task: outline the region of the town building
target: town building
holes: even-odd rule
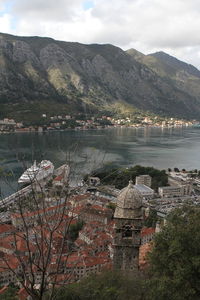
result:
[[[190,195],[192,191],[191,186],[190,184],[186,184],[182,185],[161,187],[158,188],[158,192],[161,198],[179,197],[187,195]]]
[[[182,187],[183,196],[184,195],[190,195],[192,194],[193,184],[193,180],[190,178],[189,178],[187,174],[175,174],[175,175],[172,172],[170,176],[168,176],[168,181],[169,185],[175,187],[173,186]],[[173,176],[171,175],[173,174]]]
[[[154,196],[154,190],[150,188],[150,187],[143,184],[137,184],[133,186],[135,187],[134,188],[141,194],[141,196],[147,199],[152,199]]]
[[[67,258],[66,263],[64,267],[64,273],[67,274],[73,275],[75,279],[75,281],[87,276],[91,274],[95,274],[99,273],[102,269],[110,269],[111,265],[111,261],[109,258],[102,256],[91,257],[93,256],[80,255],[79,253],[73,253],[72,255]]]
[[[143,220],[142,203],[142,195],[135,189],[131,180],[128,186],[121,190],[117,200],[117,205],[114,216],[115,224],[114,230],[113,249],[113,265],[114,269],[129,270],[138,270],[139,264],[139,250],[141,242],[141,232]]]
[[[153,240],[155,233],[155,228],[151,227],[147,228],[148,227],[144,227],[143,229],[142,227],[141,234],[141,245],[151,242]]]
[[[5,237],[13,234],[16,230],[14,226],[10,224],[0,224],[0,239],[4,238]]]
[[[64,208],[65,204],[60,204],[62,205],[58,205],[49,207],[35,211],[35,210],[31,212],[27,212],[23,214],[23,219],[22,216],[20,213],[13,213],[11,216],[12,225],[18,229],[22,230],[24,229],[24,225],[25,223],[27,227],[31,227],[35,226],[39,223],[40,223],[41,218],[45,218],[45,219],[55,215],[56,214],[62,213]],[[67,208],[65,210],[66,215],[70,216],[76,217],[76,212],[72,211]]]
[[[20,264],[17,258],[12,255],[10,255],[6,254],[5,256],[4,254],[4,259],[1,259],[0,264],[0,285],[3,286],[7,286],[13,283],[15,283],[17,282],[17,278],[16,274],[17,274],[20,272],[21,268],[20,269]],[[9,262],[9,268],[7,265]],[[2,253],[1,255],[3,255]]]
[[[81,211],[79,218],[85,222],[97,221],[104,224],[108,224],[110,221],[112,217],[112,213],[113,214],[111,209],[103,207],[96,205],[87,204]]]
[[[136,185],[142,185],[140,184],[145,185],[147,185],[145,186],[151,187],[151,184],[152,180],[151,176],[147,175],[139,175],[141,176],[136,176]]]
[[[141,244],[139,255],[139,264],[140,270],[143,270],[147,268],[148,266],[148,259],[147,261],[148,253],[152,251],[153,246],[152,242],[148,242],[150,243],[146,243],[142,245]]]

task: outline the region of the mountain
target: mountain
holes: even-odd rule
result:
[[[167,65],[163,60],[152,55],[146,56],[135,50],[125,51],[110,44],[102,45],[96,44],[86,45],[77,43],[58,41],[50,38],[34,37],[19,37],[1,33],[0,38],[0,90],[1,116],[14,116],[19,119],[46,112],[53,113],[112,111],[117,104],[153,112],[157,114],[190,118],[200,118],[200,98],[182,88],[173,77],[176,71],[171,71],[170,76],[166,75],[172,67]],[[158,70],[144,60],[155,60],[158,65]],[[189,73],[191,78],[197,77]]]
[[[190,64],[181,61],[176,58],[169,55],[163,52],[157,52],[152,54],[146,55],[140,55],[131,49],[127,52],[139,62],[142,63],[148,67],[153,71],[159,76],[166,80],[170,81],[172,85],[186,93],[187,93],[194,99],[199,103],[200,97],[200,71],[196,68]]]
[[[165,53],[165,52],[159,51],[161,52],[152,53],[154,54],[149,54],[149,56],[152,56],[158,59],[163,62],[163,63],[167,65],[175,70],[183,70],[189,74],[200,78],[200,71],[196,68],[190,64],[188,64],[179,60],[176,58]]]

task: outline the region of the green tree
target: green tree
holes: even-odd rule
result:
[[[16,300],[18,299],[17,294],[17,288],[13,287],[8,287],[8,289],[4,292],[1,294],[0,295],[0,300]]]
[[[107,205],[107,209],[108,208],[112,209],[114,215],[114,213],[116,208],[116,204],[111,202]]]
[[[77,223],[73,224],[70,225],[69,230],[69,236],[73,242],[74,241],[77,239],[79,232],[82,228],[84,224],[84,222],[82,221],[78,221]]]
[[[200,299],[200,221],[199,223],[200,215],[200,211],[199,209],[184,207],[185,208],[175,210],[169,217],[167,224],[160,233],[156,235],[154,243],[154,248],[149,256],[150,270],[152,277],[150,281],[150,286],[149,299],[156,300],[174,299],[175,300],[189,300]]]
[[[159,186],[166,186],[168,183],[168,177],[165,171],[166,170],[158,170],[152,167],[146,167],[138,165],[136,165],[136,166],[128,168],[116,168],[105,170],[98,170],[91,175],[96,176],[100,178],[102,184],[111,184],[116,186],[114,187],[121,189],[127,185],[131,178],[134,182],[136,177],[136,176],[143,175],[150,175],[152,178],[152,188],[156,190],[157,190]]]
[[[158,219],[157,212],[156,210],[150,210],[149,216],[144,220],[144,225],[147,227],[156,227],[156,223]]]
[[[81,282],[69,285],[58,290],[56,300],[126,300],[144,300],[146,292],[145,287],[145,280],[141,277],[135,274],[125,274],[118,272],[106,271],[100,274],[91,276],[82,280]]]

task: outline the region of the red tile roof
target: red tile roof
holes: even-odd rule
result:
[[[19,262],[17,258],[12,255],[5,254],[4,256],[0,258],[0,272],[10,271],[8,270],[10,269],[15,270],[19,266]]]
[[[15,231],[15,227],[13,225],[7,224],[0,224],[0,234],[2,234],[6,232],[10,232],[11,233]]]
[[[60,205],[48,207],[46,207],[43,209],[36,211],[29,212],[23,213],[23,216],[24,218],[33,216],[37,215],[40,216],[38,215],[43,215],[50,211],[53,211],[58,212],[60,208],[64,208],[66,205],[64,204],[62,204]],[[22,218],[21,214],[19,213],[15,213],[11,215],[11,217],[16,218]],[[67,207],[66,210],[67,212]]]
[[[19,251],[23,252],[28,251],[27,249],[27,245],[22,233],[21,232],[21,236],[18,232],[18,235],[14,236],[14,235],[5,236],[7,237],[1,239],[0,242],[0,247],[6,249],[13,251],[16,249]],[[30,241],[29,243],[29,246],[33,251],[34,247],[33,245]],[[4,251],[2,250],[1,250],[2,252]]]
[[[144,227],[143,229],[142,227],[141,234],[142,237],[148,235],[156,233],[155,232],[155,228],[151,227],[147,228],[148,227]]]
[[[63,178],[63,174],[60,175],[56,176],[58,177],[55,177],[53,181],[61,181]]]
[[[153,244],[152,242],[148,243],[147,243],[140,246],[139,253],[139,265],[141,269],[145,268],[147,265],[148,264],[147,259],[147,254],[152,250]]]
[[[24,300],[27,299],[28,295],[29,295],[25,289],[26,288],[22,288],[17,292],[19,293],[17,293],[20,300]]]

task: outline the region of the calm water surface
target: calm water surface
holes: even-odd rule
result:
[[[25,168],[31,165],[34,160],[40,161],[43,159],[51,160],[54,164],[57,167],[66,162],[70,162],[75,175],[80,177],[94,169],[107,165],[116,165],[126,167],[138,164],[156,167],[160,169],[174,168],[174,167],[190,169],[200,169],[200,129],[191,128],[183,129],[179,128],[175,129],[147,128],[133,129],[135,128],[118,128],[116,129],[97,130],[85,131],[62,131],[46,133],[21,133],[4,135],[0,135],[0,166],[10,173],[6,183],[4,178],[0,178],[0,184],[2,196],[8,195],[17,189],[17,180]]]

